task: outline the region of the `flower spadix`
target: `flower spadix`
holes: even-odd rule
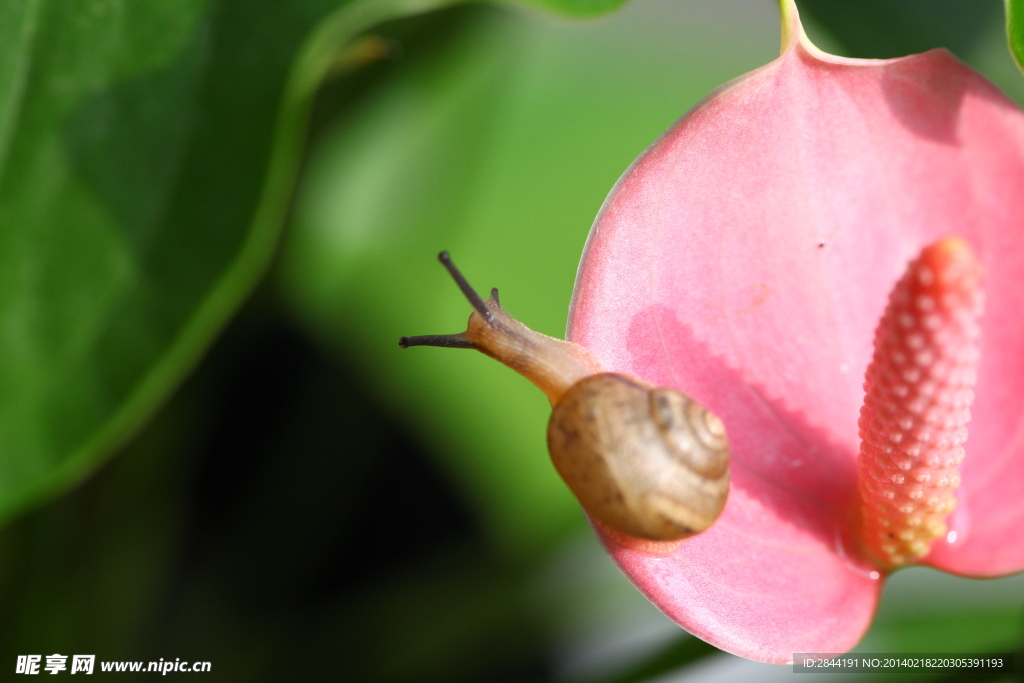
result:
[[[949,237],[926,248],[896,285],[875,336],[875,350],[865,378],[865,401],[861,410],[859,480],[862,522],[861,537],[864,549],[881,567],[894,568],[927,556],[934,541],[947,536],[947,519],[956,506],[954,491],[962,481],[958,467],[963,460],[979,359],[977,344],[982,299],[981,268],[967,242]]]
[[[787,663],[795,652],[839,652],[853,647],[870,624],[886,573],[914,562],[969,576],[994,576],[1024,570],[1024,307],[1024,115],[993,86],[942,49],[894,60],[854,60],[825,55],[806,40],[792,0],[781,0],[783,45],[779,59],[716,90],[652,145],[618,181],[595,222],[582,260],[570,314],[569,339],[588,348],[602,367],[680,389],[723,419],[733,455],[729,500],[717,524],[664,554],[599,533],[619,566],[654,603],[691,632],[728,651],[762,661]]]

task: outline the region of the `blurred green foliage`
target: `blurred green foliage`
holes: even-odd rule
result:
[[[757,42],[742,39],[741,27],[720,13],[661,5],[642,13],[628,11],[614,21],[582,25],[487,10],[466,15],[461,32],[438,41],[403,41],[404,59],[381,67],[357,102],[343,106],[319,130],[304,177],[280,274],[291,304],[328,344],[358,358],[368,385],[427,437],[474,505],[495,542],[517,552],[543,547],[583,521],[579,509],[549,465],[544,442],[548,402],[530,384],[484,356],[436,349],[397,350],[396,339],[405,334],[461,331],[470,309],[433,256],[447,248],[480,292],[499,285],[504,306],[522,321],[547,334],[562,336],[576,267],[589,226],[608,189],[637,154],[687,108],[715,86],[773,57],[776,39],[766,31]],[[736,30],[735,50],[711,52],[708,23],[718,18],[717,36]],[[758,28],[749,21],[746,36]],[[761,16],[771,22],[771,7]],[[423,33],[433,39],[439,28]]]
[[[1019,0],[1005,0],[1007,37],[1011,52],[1018,67],[1024,72],[1024,3]]]
[[[1003,14],[1000,0],[977,0],[965,3],[960,0],[802,0],[799,4],[802,14],[812,16],[825,27],[842,48],[836,52],[856,58],[894,58],[943,46],[960,56],[972,54],[982,42],[989,39],[992,27],[1001,25]]]
[[[101,660],[183,658],[213,661],[212,681],[641,681],[681,666],[680,677],[782,678],[782,669],[741,661],[685,636],[637,594],[602,555],[544,453],[545,401],[528,383],[480,354],[396,347],[399,335],[462,330],[470,310],[433,256],[448,248],[478,290],[500,286],[505,307],[533,328],[560,337],[577,263],[591,221],[616,178],[645,146],[711,89],[777,55],[778,21],[774,3],[749,0],[637,0],[610,17],[568,20],[553,14],[599,14],[620,3],[601,0],[537,0],[514,9],[475,4],[423,14],[445,3],[425,0],[92,2],[52,4],[21,0],[0,5],[0,444],[0,515],[7,515],[84,477],[133,432],[186,375],[269,266],[271,274],[170,403],[85,485],[10,524],[0,535],[0,663],[26,653],[95,653]],[[811,36],[825,48],[876,58],[947,45],[1019,99],[1024,89],[1005,47],[998,0],[854,2],[800,2]],[[916,568],[896,573],[861,651],[1018,649],[1024,645],[1024,584],[1019,578],[977,583]],[[279,229],[288,222],[283,247],[272,264]]]

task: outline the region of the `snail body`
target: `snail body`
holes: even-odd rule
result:
[[[729,484],[729,448],[723,424],[715,415],[680,391],[654,385],[625,374],[605,372],[585,347],[537,333],[515,320],[501,307],[496,288],[486,302],[471,288],[445,252],[438,256],[474,308],[465,333],[401,338],[400,347],[424,345],[476,349],[504,363],[533,382],[547,395],[554,409],[548,427],[548,447],[554,465],[587,514],[613,530],[629,537],[659,541],[680,540],[706,529],[717,519],[725,505]]]

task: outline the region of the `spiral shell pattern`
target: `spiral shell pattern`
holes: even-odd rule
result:
[[[626,536],[657,541],[669,541],[688,537],[707,529],[722,514],[729,488],[729,449],[724,427],[718,417],[686,395],[671,388],[657,387],[631,376],[614,373],[599,373],[585,378],[570,388],[553,410],[548,430],[548,446],[554,465],[588,514]]]

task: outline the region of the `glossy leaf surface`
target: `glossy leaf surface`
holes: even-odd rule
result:
[[[450,4],[444,0],[303,0],[285,3],[187,0],[171,3],[44,3],[18,0],[0,8],[0,284],[0,506],[0,519],[82,478],[134,430],[181,379],[261,275],[274,248],[295,179],[310,99],[326,72],[346,63],[345,46],[360,32],[380,22]],[[572,14],[592,14],[612,9],[618,1],[539,0],[533,4]]]
[[[1024,3],[1020,0],[1005,0],[1007,38],[1010,51],[1019,69],[1024,70]]]
[[[734,453],[733,488],[723,518],[711,529],[665,558],[609,546],[619,564],[654,602],[694,633],[729,651],[765,661],[785,662],[797,651],[842,651],[853,647],[871,620],[881,583],[851,541],[855,500],[858,410],[874,332],[890,289],[919,250],[946,235],[964,236],[974,247],[986,268],[987,309],[982,323],[981,366],[954,528],[957,542],[935,548],[926,561],[937,568],[981,577],[1009,573],[1024,568],[1024,434],[1019,377],[1024,373],[1024,294],[1018,278],[1024,267],[1024,241],[1016,222],[1024,206],[1024,115],[990,84],[942,50],[890,61],[860,61],[826,56],[804,40],[792,3],[784,3],[784,48],[780,59],[717,90],[648,150],[620,180],[595,223],[581,268],[570,317],[569,337],[591,349],[606,368],[681,389],[716,412],[726,424]]]

